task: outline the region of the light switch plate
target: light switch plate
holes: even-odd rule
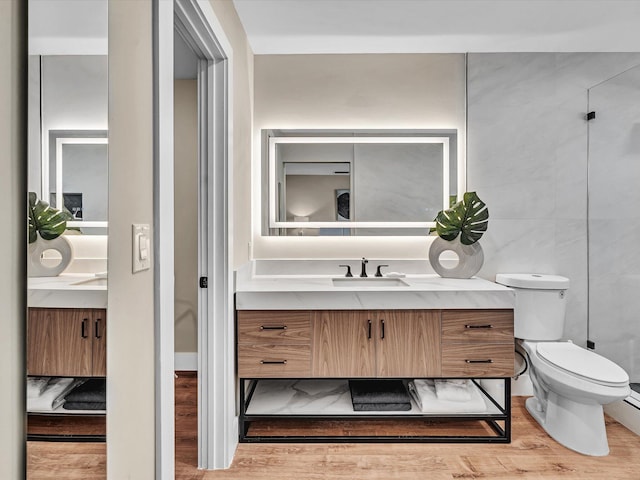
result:
[[[150,269],[151,251],[151,245],[150,228],[149,224],[132,224],[132,269],[133,273]]]

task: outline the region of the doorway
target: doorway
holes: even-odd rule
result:
[[[197,284],[198,445],[198,467],[205,469],[225,468],[230,464],[237,441],[237,419],[235,415],[235,377],[233,373],[233,310],[232,273],[230,269],[231,248],[229,222],[231,217],[230,186],[231,171],[229,90],[231,65],[230,46],[208,2],[197,0],[176,0],[172,6],[170,2],[156,2],[155,9],[156,116],[155,138],[156,148],[156,180],[155,193],[157,289],[156,312],[158,364],[156,370],[157,478],[172,478],[174,466],[174,394],[173,387],[175,322],[174,247],[182,239],[173,218],[184,210],[197,210],[197,276],[188,282]],[[174,169],[179,167],[174,154],[174,32],[193,54],[196,62],[197,102],[197,202],[193,206],[174,196]]]

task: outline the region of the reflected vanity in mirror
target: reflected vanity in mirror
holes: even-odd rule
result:
[[[455,130],[387,130],[383,131],[363,130],[299,131],[265,130],[263,134],[263,145],[266,153],[263,157],[263,172],[267,171],[269,188],[263,206],[263,233],[271,235],[304,236],[399,235],[426,235],[434,224],[433,220],[439,211],[449,206],[450,197],[457,194],[457,135]]]

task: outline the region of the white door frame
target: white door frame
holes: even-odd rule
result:
[[[157,249],[158,278],[156,307],[157,327],[156,345],[158,362],[156,372],[156,478],[168,479],[174,476],[174,445],[173,336],[174,332],[173,289],[173,218],[174,212],[173,189],[173,36],[175,27],[200,59],[198,70],[198,127],[200,194],[199,215],[199,275],[208,277],[208,288],[199,290],[198,341],[198,460],[199,468],[210,469],[226,468],[230,465],[238,440],[238,426],[235,403],[232,253],[231,230],[232,206],[232,124],[231,91],[232,53],[231,46],[208,0],[155,0],[156,28],[154,57],[156,61],[156,189],[157,220],[160,224],[156,238],[161,247]]]

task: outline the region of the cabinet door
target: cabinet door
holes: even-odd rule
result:
[[[28,317],[27,334],[27,375],[56,376],[90,376],[92,372],[92,355],[91,310],[39,308],[30,308]]]
[[[438,310],[410,311],[393,310],[376,312],[376,318],[378,338],[377,355],[377,375],[381,377],[426,377],[439,376],[441,371],[440,362],[441,355],[440,342],[440,316]]]
[[[375,376],[375,327],[367,312],[359,311],[313,311],[312,323],[313,327],[312,372],[313,376],[328,377],[370,377]]]
[[[92,375],[98,377],[106,376],[106,309],[98,309],[93,310],[92,321],[92,329],[91,334],[93,338],[92,347]]]

